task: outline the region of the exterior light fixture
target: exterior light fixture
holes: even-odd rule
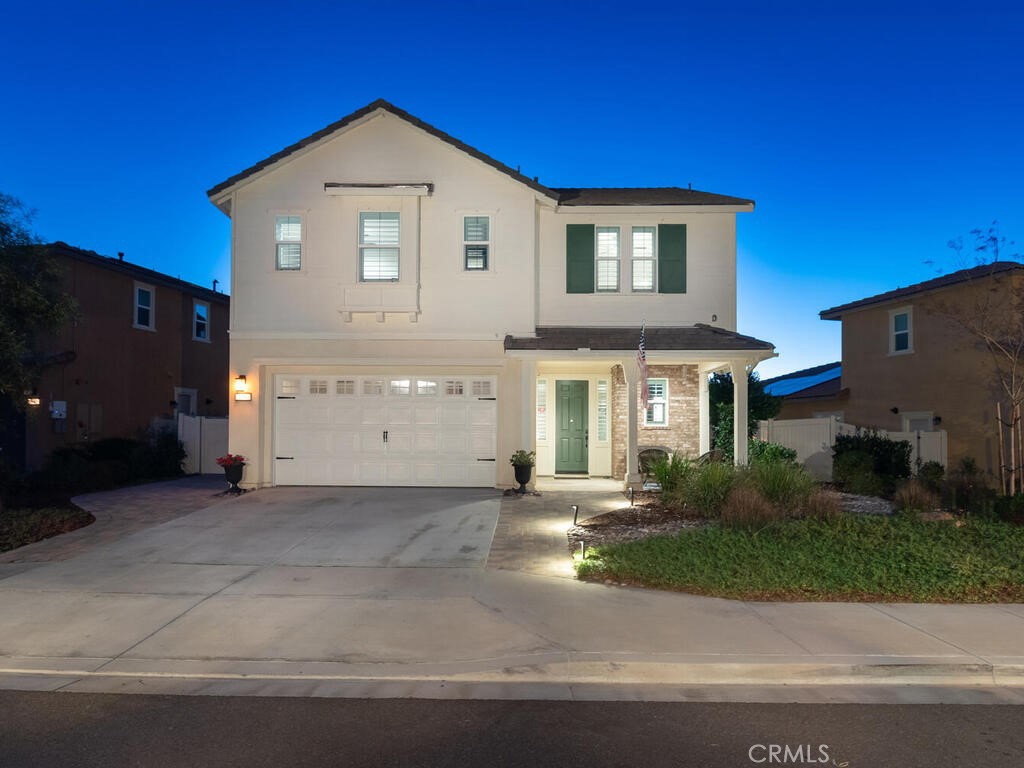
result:
[[[631,509],[634,505],[634,489],[631,485],[628,489],[628,495]]]
[[[246,375],[239,375],[234,380],[234,400],[240,402],[247,401],[252,401],[252,393],[248,391]]]
[[[578,505],[574,504],[570,507],[573,513],[573,526],[577,526],[578,510]]]
[[[37,407],[41,405],[41,398],[35,395],[28,396],[26,401],[28,406],[33,407]]]

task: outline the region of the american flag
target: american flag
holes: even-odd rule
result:
[[[639,374],[640,394],[642,405],[644,412],[648,409],[649,394],[647,382],[648,376],[646,357],[646,347],[645,322],[641,328],[640,339],[637,356],[637,361],[639,368]]]

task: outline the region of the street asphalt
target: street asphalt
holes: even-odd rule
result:
[[[0,688],[77,691],[399,698],[584,699],[823,701],[868,700],[1024,703],[1024,606],[806,603],[754,603],[577,582],[564,544],[546,552],[539,565],[532,531],[548,530],[552,542],[564,541],[571,500],[597,510],[628,503],[613,491],[555,487],[529,499],[509,499],[493,491],[457,489],[271,488],[233,498],[213,497],[203,507],[95,544],[82,532],[78,552],[62,545],[60,559],[46,560],[46,541],[0,566]],[[174,506],[174,484],[165,491],[152,505]],[[109,509],[110,498],[96,494],[79,502]],[[492,539],[504,552],[498,564],[489,555]],[[181,484],[196,495],[196,481]]]

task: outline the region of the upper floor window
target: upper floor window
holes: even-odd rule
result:
[[[303,230],[302,217],[298,215],[277,215],[275,219],[276,263],[276,270],[290,271],[301,269],[302,255]]]
[[[668,426],[668,380],[664,378],[648,378],[647,382],[648,390],[648,406],[644,416],[644,426]]]
[[[155,330],[155,290],[153,286],[139,283],[134,283],[134,327],[144,329]]]
[[[359,279],[364,282],[381,281],[398,281],[400,273],[400,214],[396,212],[359,212]]]
[[[890,354],[901,354],[913,352],[912,335],[912,310],[908,307],[890,311],[890,333],[889,350]]]
[[[596,288],[598,292],[617,292],[619,288],[619,256],[620,252],[618,227],[596,227]]]
[[[485,271],[489,269],[490,241],[490,216],[464,216],[463,241],[464,267],[466,271]]]
[[[640,292],[651,292],[655,290],[656,248],[655,227],[633,227],[632,232],[632,290]]]
[[[192,339],[200,341],[209,341],[209,304],[205,302],[193,300],[193,332]]]

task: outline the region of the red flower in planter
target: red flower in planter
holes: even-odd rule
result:
[[[240,466],[245,464],[245,457],[239,454],[229,454],[217,458],[216,462],[219,466],[223,467]]]

